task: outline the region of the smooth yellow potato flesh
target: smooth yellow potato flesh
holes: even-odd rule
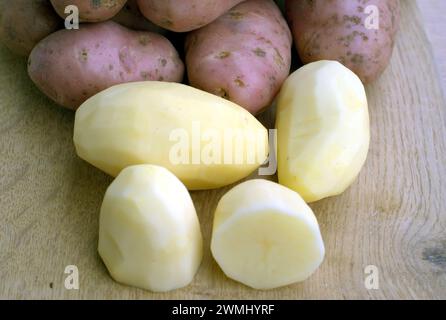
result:
[[[162,82],[149,81],[123,84],[108,89],[87,100],[76,112],[74,135],[74,141],[78,155],[85,160],[111,175],[115,176],[127,166],[138,164],[153,164],[165,167],[173,173],[191,190],[216,188],[233,183],[247,176],[260,166],[266,160],[268,153],[268,133],[265,127],[245,109],[231,102],[200,90],[182,84]]]
[[[319,61],[305,66],[293,73],[285,82],[278,97],[276,125],[278,137],[278,173],[279,183],[292,189],[299,193],[306,202],[311,202],[342,193],[350,186],[359,173],[366,159],[369,147],[370,136],[368,106],[364,87],[359,78],[351,71],[337,62],[331,61]]]
[[[211,250],[214,258],[227,276],[246,285],[256,289],[270,289],[287,285],[307,279],[322,263],[325,251],[318,223],[312,211],[299,195],[295,192],[278,184],[265,180],[250,180],[235,187],[223,196],[218,205],[215,213],[211,244]]]
[[[162,292],[184,287],[191,282],[201,262],[202,256],[202,237],[198,220],[195,209],[187,189],[174,175],[164,168],[152,165],[138,165],[125,168],[108,188],[103,201],[100,214],[98,251],[112,277],[117,281],[121,283],[157,292]]]

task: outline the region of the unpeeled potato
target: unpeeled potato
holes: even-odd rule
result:
[[[23,56],[28,56],[36,44],[45,37],[61,28],[63,25],[62,21],[54,11],[49,0],[0,0],[0,41],[8,47],[13,53]]]
[[[253,114],[257,114],[269,107],[290,72],[292,38],[287,24],[276,4],[271,0],[248,0],[239,4],[210,24],[188,34],[186,41],[186,61],[188,77],[191,85],[198,88],[230,100],[245,108]]]
[[[140,9],[143,15],[152,22],[166,29],[176,32],[186,32],[200,28],[208,24],[229,10],[229,9],[244,0],[168,0],[137,0]]]
[[[168,31],[156,25],[150,21],[145,18],[141,13],[137,4],[137,0],[128,0],[126,4],[117,15],[113,17],[113,21],[114,21],[128,28],[135,30],[142,30],[147,31],[154,32],[165,35]]]
[[[364,83],[368,83],[377,79],[386,68],[392,55],[395,39],[399,24],[400,9],[399,0],[314,0],[310,1],[302,0],[286,0],[287,15],[294,38],[301,60],[306,63],[322,60],[334,60],[340,62],[357,74]],[[373,15],[377,12],[378,16]]]
[[[62,18],[66,18],[68,15],[65,11],[66,7],[73,5],[77,7],[79,12],[79,18],[81,22],[98,22],[105,21],[110,19],[118,13],[123,7],[126,4],[127,0],[51,0],[52,5],[56,11]]]
[[[28,72],[31,79],[42,92],[61,106],[75,110],[90,97],[116,84],[138,81],[151,80],[178,82],[182,81],[184,72],[184,65],[174,47],[167,38],[159,34],[151,32],[130,30],[112,21],[90,24],[82,24],[79,30],[60,30],[47,37],[37,44],[31,53],[28,62]]]

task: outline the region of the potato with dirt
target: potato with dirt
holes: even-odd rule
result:
[[[31,51],[36,44],[45,37],[61,28],[63,24],[62,21],[54,11],[49,0],[2,0],[0,3],[0,41],[14,53],[23,56],[28,56]]]
[[[79,11],[79,18],[81,22],[99,22],[108,20],[115,16],[124,6],[128,0],[50,0],[54,8],[57,12],[62,18],[66,18],[69,13],[66,13],[65,10],[67,6],[73,5],[77,7]]]
[[[212,23],[201,29],[191,32],[186,38],[186,62],[190,84],[195,87],[225,98],[242,106],[255,115],[270,105],[290,72],[292,36],[285,20],[276,4],[271,0],[249,0],[236,6]]]
[[[391,58],[399,23],[400,9],[399,0],[315,0],[311,1],[299,0],[287,0],[286,4],[287,16],[301,60],[306,63],[322,60],[335,60],[340,62],[357,74],[364,83],[370,83],[377,79],[387,67]]]
[[[149,80],[153,80],[173,82],[181,82],[183,78],[184,66],[172,44],[163,36],[155,33],[140,31],[132,31],[111,21],[101,23],[82,25],[79,30],[60,30],[41,41],[33,50],[28,61],[28,74],[39,89],[58,104],[71,109],[76,109],[87,99],[97,93],[111,86],[122,83]]]
[[[137,0],[140,10],[145,17],[154,23],[166,29],[177,32],[187,32],[204,26],[213,21],[233,7],[244,0],[190,0],[186,1],[182,0]]]

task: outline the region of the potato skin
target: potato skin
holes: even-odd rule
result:
[[[71,109],[75,109],[91,96],[107,88],[120,83],[148,80],[155,80],[175,82],[183,81],[184,66],[172,44],[164,37],[155,33],[129,30],[111,21],[101,23],[82,25],[79,30],[60,30],[41,41],[33,50],[28,61],[28,74],[41,91],[60,105]]]
[[[231,8],[244,0],[168,0],[138,0],[139,7],[143,15],[152,22],[166,29],[177,32],[187,32],[199,28],[208,24],[216,19]]]
[[[249,0],[238,5],[217,20],[201,29],[191,32],[186,39],[186,61],[189,79],[191,85],[237,103],[255,115],[269,106],[289,74],[291,61],[291,49],[292,39],[290,31],[276,4],[270,0]]]
[[[126,4],[116,16],[112,20],[128,28],[135,30],[140,30],[154,32],[164,35],[168,33],[168,30],[161,28],[145,18],[141,13],[137,4],[137,0],[128,0]]]
[[[286,5],[287,15],[298,51],[301,59],[304,63],[314,62],[320,60],[335,60],[340,62],[356,73],[364,83],[370,83],[377,79],[386,68],[390,60],[399,23],[400,7],[399,0],[315,0],[311,1],[301,0],[287,0]],[[365,28],[366,19],[370,15],[363,12],[368,5],[374,5],[379,8],[380,16],[380,25],[378,30]]]
[[[35,45],[41,40],[50,34],[58,30],[62,25],[61,19],[57,16],[48,0],[2,0],[0,3],[0,41],[4,43],[10,50],[16,54],[27,57]]]
[[[73,5],[77,6],[79,10],[79,17],[81,22],[97,22],[104,21],[110,19],[118,13],[123,7],[128,0],[51,0],[52,5],[58,14],[64,19],[67,15],[64,11],[65,11],[66,6]]]

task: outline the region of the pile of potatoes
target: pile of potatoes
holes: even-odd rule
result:
[[[13,52],[27,58],[29,77],[42,92],[57,104],[75,111],[74,142],[77,153],[81,158],[116,178],[106,192],[100,214],[99,253],[111,275],[116,281],[154,291],[168,291],[186,286],[193,280],[202,260],[202,238],[199,221],[188,190],[204,190],[228,186],[246,178],[266,162],[277,158],[278,183],[260,179],[249,180],[234,186],[221,199],[215,211],[211,245],[212,255],[228,277],[256,289],[271,289],[306,280],[322,263],[325,251],[317,220],[308,203],[341,194],[353,183],[367,159],[370,137],[368,106],[364,84],[376,81],[389,64],[399,24],[399,0],[169,0],[0,0],[0,41]],[[269,139],[268,130],[255,116],[276,104],[277,143]],[[305,64],[291,74],[291,65]]]

